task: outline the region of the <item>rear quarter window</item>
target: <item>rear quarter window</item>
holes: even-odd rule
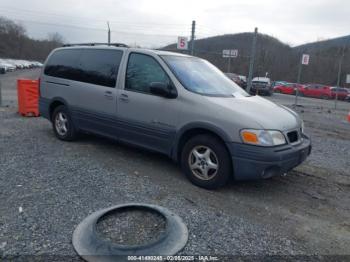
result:
[[[98,85],[109,87],[115,87],[117,78],[118,71],[123,53],[122,51],[118,50],[88,49],[66,49],[64,50],[58,50],[51,55],[45,67],[44,74],[50,76]]]
[[[49,76],[67,79],[74,80],[78,79],[81,72],[80,71],[78,62],[82,50],[76,49],[67,49],[65,50],[59,50],[54,52],[49,58],[48,62],[47,62],[44,70],[44,74]]]

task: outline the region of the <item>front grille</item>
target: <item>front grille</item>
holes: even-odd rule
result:
[[[288,133],[287,134],[288,138],[290,143],[293,143],[298,142],[299,138],[298,132],[296,131],[292,131]]]

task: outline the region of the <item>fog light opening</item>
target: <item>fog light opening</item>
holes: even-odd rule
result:
[[[274,176],[278,176],[280,173],[280,168],[277,166],[274,166],[267,168],[263,171],[262,176],[262,178],[266,179],[270,178]]]

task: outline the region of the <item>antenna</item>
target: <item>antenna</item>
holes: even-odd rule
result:
[[[108,45],[110,45],[111,41],[111,32],[110,28],[109,21],[107,21],[108,31]]]

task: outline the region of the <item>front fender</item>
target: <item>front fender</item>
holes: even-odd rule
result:
[[[229,136],[225,131],[218,127],[210,123],[201,121],[199,122],[193,122],[185,125],[179,129],[176,133],[173,145],[172,147],[171,156],[172,159],[177,162],[178,160],[178,153],[181,140],[184,134],[186,134],[188,131],[197,129],[206,130],[210,132],[211,133],[213,133],[219,137],[225,142],[229,142],[231,140]]]

